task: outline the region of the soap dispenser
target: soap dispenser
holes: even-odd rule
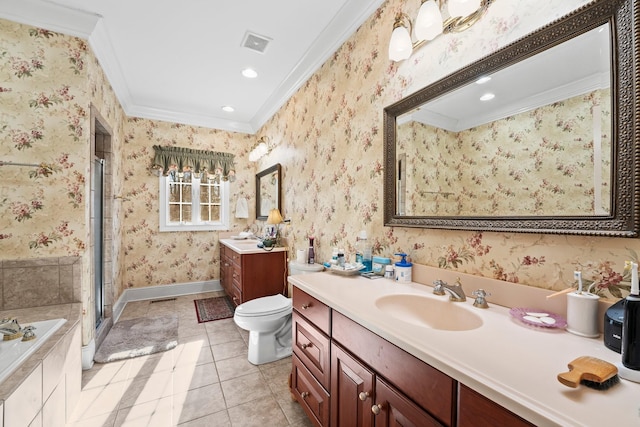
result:
[[[394,267],[395,275],[395,280],[399,282],[412,282],[412,263],[406,260],[407,254],[405,253],[397,253],[394,255],[400,256],[401,260],[395,263],[395,269]]]

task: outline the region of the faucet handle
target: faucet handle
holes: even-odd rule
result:
[[[445,295],[445,292],[443,286],[444,285],[448,284],[447,283],[439,279],[432,282],[434,286],[433,293],[433,294],[438,295]]]
[[[473,304],[474,307],[483,308],[488,308],[488,306],[487,302],[485,298],[486,296],[490,296],[491,294],[487,292],[483,289],[479,289],[472,292],[472,295],[476,297],[476,298]]]

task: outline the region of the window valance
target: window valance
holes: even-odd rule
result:
[[[160,170],[165,176],[171,169],[176,169],[181,172],[185,170],[190,170],[195,173],[205,172],[212,174],[221,175],[223,179],[227,179],[234,180],[235,174],[234,155],[230,153],[208,151],[204,150],[199,150],[181,147],[165,146],[161,146],[153,145],[154,153],[153,168]]]

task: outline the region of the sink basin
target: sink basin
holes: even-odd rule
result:
[[[433,329],[451,331],[464,331],[476,329],[482,326],[483,322],[481,317],[455,302],[451,302],[447,299],[438,299],[417,295],[400,294],[396,295],[389,295],[378,298],[375,303],[378,309],[399,321]]]

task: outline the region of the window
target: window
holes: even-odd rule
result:
[[[229,230],[229,181],[221,179],[220,175],[197,174],[187,171],[179,173],[173,169],[167,176],[160,176],[160,231],[202,231]]]

